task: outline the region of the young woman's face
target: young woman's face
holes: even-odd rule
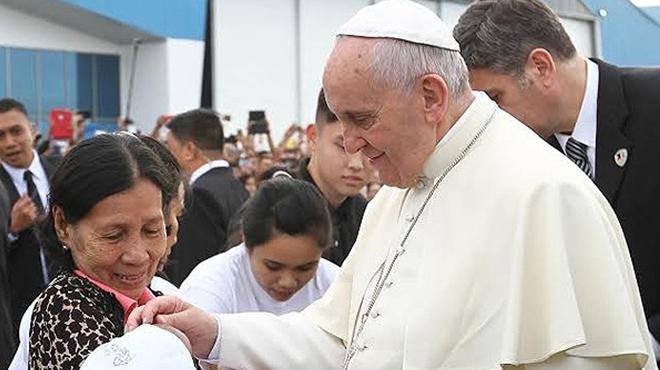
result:
[[[322,250],[314,239],[306,235],[300,235],[294,236],[278,233],[265,243],[255,246],[249,250],[250,263],[254,276],[263,289],[274,299],[278,301],[287,301],[308,282],[314,277],[322,254]]]

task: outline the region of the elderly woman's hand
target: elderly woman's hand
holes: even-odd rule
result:
[[[198,308],[174,296],[163,296],[152,300],[134,310],[129,317],[126,324],[126,331],[130,331],[142,324],[163,324],[181,331],[186,338],[190,341],[191,352],[197,357],[202,358],[208,358],[218,335],[218,324],[215,318]]]

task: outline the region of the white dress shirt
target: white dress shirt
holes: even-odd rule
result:
[[[598,65],[590,60],[586,59],[587,73],[587,80],[585,88],[585,92],[578,118],[573,130],[570,135],[558,133],[555,135],[564,153],[566,149],[566,143],[570,137],[587,146],[587,155],[592,171],[592,180],[595,180],[596,168],[595,156],[596,142],[597,120],[597,103],[598,95],[599,73]]]
[[[11,166],[4,162],[1,164],[10,176],[17,191],[21,196],[27,194],[27,183],[24,178],[24,174],[26,170],[32,171],[33,176],[33,180],[39,194],[40,199],[46,211],[48,208],[48,202],[49,184],[47,175],[41,163],[38,153],[33,151],[34,156],[30,166],[26,169],[24,168],[18,168]]]
[[[198,168],[191,174],[190,179],[190,186],[199,178],[211,170],[215,168],[225,167],[229,167],[229,163],[224,160],[214,160],[206,163]]]

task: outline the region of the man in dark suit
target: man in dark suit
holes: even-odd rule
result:
[[[217,115],[210,110],[197,109],[180,114],[173,118],[168,124],[167,146],[179,163],[184,173],[188,176],[191,189],[191,196],[187,204],[180,226],[177,242],[172,251],[165,271],[169,279],[178,286],[198,263],[220,252],[225,243],[229,220],[248,197],[248,194],[241,182],[236,179],[230,166],[223,158],[223,150],[224,138],[222,125]]]
[[[628,244],[650,329],[655,338],[660,338],[660,242],[660,69],[619,68],[596,59],[589,60],[579,55],[555,13],[539,0],[486,0],[473,3],[461,17],[454,33],[470,71],[472,87],[484,91],[503,108],[526,124],[578,165],[595,183],[608,200],[617,214]]]
[[[0,326],[0,365],[0,369],[7,369],[12,359],[13,354],[16,349],[16,333],[12,322],[11,309],[11,297],[7,271],[8,267],[7,262],[9,248],[9,244],[7,239],[9,215],[9,200],[4,185],[0,181],[0,323],[5,323]]]
[[[0,167],[0,179],[8,193],[11,210],[9,216],[9,229],[6,235],[9,239],[8,274],[11,291],[11,311],[14,328],[18,328],[21,316],[30,303],[43,290],[50,280],[50,272],[46,254],[38,235],[37,224],[44,216],[47,209],[47,198],[49,190],[49,177],[53,169],[51,164],[38,156],[33,148],[34,130],[24,106],[16,100],[5,98],[0,101],[0,159],[2,163]]]

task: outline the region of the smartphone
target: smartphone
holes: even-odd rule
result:
[[[73,138],[73,125],[72,127],[73,112],[72,110],[60,108],[56,108],[51,110],[50,114],[51,134],[51,138],[59,140],[67,140]]]
[[[257,110],[255,111],[249,111],[248,128],[248,134],[254,135],[259,134],[264,134],[268,133],[268,127],[266,119],[264,110]]]

